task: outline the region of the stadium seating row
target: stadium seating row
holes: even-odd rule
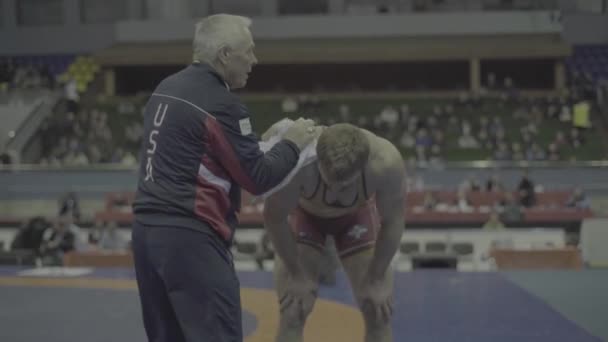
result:
[[[503,194],[495,193],[474,192],[469,193],[471,210],[466,212],[455,210],[444,212],[421,210],[425,196],[425,192],[408,192],[406,199],[406,206],[405,210],[408,224],[455,223],[477,225],[483,224],[489,217],[492,207],[503,198]],[[580,221],[593,215],[592,211],[588,209],[567,208],[565,204],[571,193],[567,191],[549,191],[537,194],[537,203],[535,207],[522,210],[524,223],[569,222]],[[129,225],[133,219],[131,205],[135,195],[129,191],[124,193],[107,193],[105,208],[95,214],[96,220],[105,221],[114,221],[122,225]],[[240,222],[244,225],[259,226],[263,223],[262,213],[264,204],[257,201],[247,192],[243,191],[243,207],[239,215]],[[437,193],[440,198],[446,201],[457,201],[457,192],[442,191]]]

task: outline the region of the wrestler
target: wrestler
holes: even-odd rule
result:
[[[402,156],[392,143],[368,131],[349,124],[336,124],[324,129],[318,140],[316,148],[317,160],[301,168],[289,183],[266,198],[264,214],[265,226],[275,248],[275,285],[280,304],[280,324],[276,338],[276,342],[292,342],[301,341],[306,320],[315,302],[326,237],[332,236],[365,322],[365,342],[392,341],[392,336],[390,323],[393,309],[392,298],[393,279],[390,264],[398,248],[404,228],[404,185],[405,171]]]

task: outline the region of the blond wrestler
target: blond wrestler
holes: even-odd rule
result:
[[[294,177],[291,182],[267,198],[264,212],[265,226],[276,250],[275,283],[280,305],[280,324],[276,338],[277,342],[302,342],[303,328],[316,299],[319,272],[323,258],[322,252],[327,235],[333,236],[344,269],[347,275],[365,322],[365,342],[392,341],[392,336],[390,323],[392,314],[392,272],[389,266],[398,248],[404,228],[404,163],[400,153],[390,142],[368,131],[349,124],[337,124],[324,129],[319,138],[316,149],[318,160],[303,167]]]

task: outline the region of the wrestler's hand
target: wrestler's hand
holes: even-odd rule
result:
[[[318,283],[304,276],[288,276],[285,292],[281,294],[279,301],[281,313],[288,317],[293,317],[293,319],[298,319],[303,320],[309,315],[313,308],[317,295]]]
[[[310,143],[317,138],[320,133],[320,129],[316,128],[313,120],[301,118],[297,120],[288,128],[283,137],[284,139],[289,140],[296,144],[301,151]]]
[[[361,285],[358,298],[362,311],[370,317],[380,323],[388,323],[392,317],[393,311],[393,307],[392,286],[387,278],[379,280],[371,279],[369,277],[365,277]]]

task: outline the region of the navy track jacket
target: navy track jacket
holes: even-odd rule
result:
[[[230,92],[220,75],[208,65],[195,63],[163,80],[154,91],[145,107],[144,120],[144,133],[140,161],[138,186],[133,208],[137,222],[147,225],[158,225],[203,230],[211,229],[218,233],[227,243],[231,243],[237,222],[236,215],[240,208],[241,187],[255,195],[266,192],[281,182],[297,162],[300,152],[296,144],[284,139],[265,154],[259,149],[258,138],[252,131],[249,112],[236,96]]]

